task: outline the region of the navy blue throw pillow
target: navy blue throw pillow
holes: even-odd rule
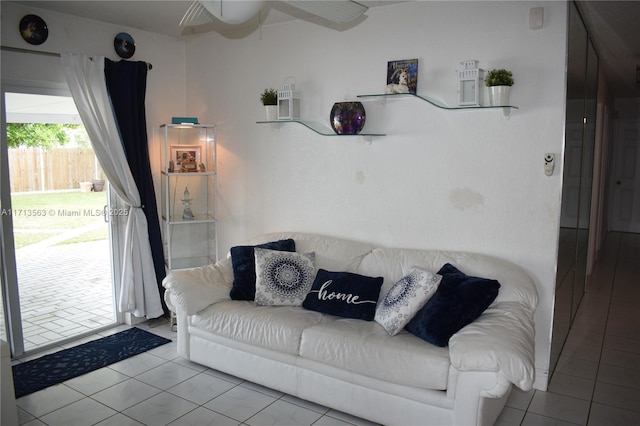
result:
[[[469,276],[460,271],[448,262],[438,272],[443,278],[435,294],[404,328],[409,332],[435,345],[442,347],[446,347],[451,336],[480,316],[497,297],[500,286],[498,281],[490,279]]]
[[[235,246],[230,249],[234,278],[233,285],[230,294],[230,298],[234,300],[248,300],[253,301],[255,298],[256,286],[255,288],[256,278],[254,248],[260,248],[282,251],[295,252],[295,241],[292,239],[286,239],[262,244],[254,246]]]
[[[307,309],[333,315],[370,321],[374,319],[377,301],[383,281],[383,277],[369,277],[347,272],[331,272],[323,269],[319,269],[311,289],[305,299],[302,306]]]

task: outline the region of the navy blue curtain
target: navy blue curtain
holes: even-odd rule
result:
[[[120,61],[115,62],[105,58],[105,74],[107,87],[122,140],[123,146],[132,175],[139,191],[144,212],[147,219],[149,238],[160,295],[164,312],[168,315],[169,311],[164,301],[164,289],[161,284],[166,274],[164,263],[163,247],[154,188],[149,158],[148,140],[147,136],[145,103],[147,75],[148,68],[145,62]]]

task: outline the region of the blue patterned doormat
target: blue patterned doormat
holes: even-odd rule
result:
[[[165,344],[172,341],[135,327],[125,331],[51,354],[40,358],[12,366],[16,398],[18,398],[101,368]]]

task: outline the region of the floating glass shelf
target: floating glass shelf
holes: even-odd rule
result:
[[[377,137],[386,136],[386,134],[380,133],[360,133],[353,135],[337,134],[330,128],[322,124],[316,122],[299,120],[274,120],[272,121],[258,121],[257,124],[278,124],[297,123],[304,126],[313,131],[321,135],[326,136],[358,136],[367,138],[368,137]]]
[[[212,258],[203,256],[203,257],[177,258],[172,258],[172,263],[173,269],[177,270],[182,269],[188,269],[200,267],[214,264],[217,260]],[[165,259],[165,264],[168,265],[168,261],[169,260]]]
[[[184,177],[182,176],[191,177],[213,176],[217,173],[212,171],[204,172],[167,172],[163,170],[161,173],[162,175],[171,176],[177,176]]]
[[[204,223],[208,223],[217,222],[214,216],[210,214],[195,214],[195,217],[192,219],[185,219],[178,215],[172,216],[168,222],[168,223],[173,224],[185,224]],[[163,213],[162,217],[166,222],[166,217]]]
[[[393,94],[377,94],[357,95],[358,98],[395,98],[402,98],[411,97],[418,98],[432,105],[442,109],[451,110],[459,110],[482,109],[517,109],[519,108],[511,105],[497,106],[449,106],[439,101],[425,97],[420,95],[408,93],[400,94],[395,93]]]

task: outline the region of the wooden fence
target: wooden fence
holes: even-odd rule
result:
[[[41,148],[9,148],[8,152],[11,192],[47,191],[52,190],[75,189],[80,188],[80,182],[90,182],[95,179],[104,179],[104,175],[94,155],[93,151],[89,148],[54,148],[46,150]]]

